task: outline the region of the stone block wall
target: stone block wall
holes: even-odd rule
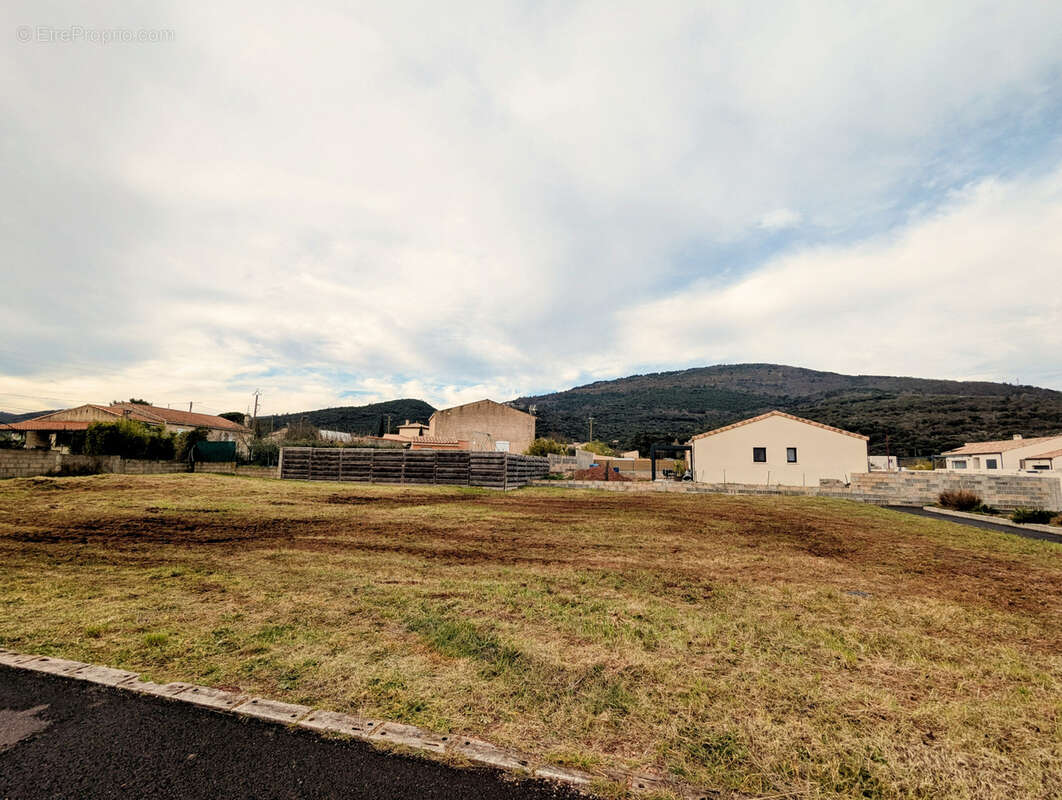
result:
[[[0,450],[0,479],[61,474],[65,471],[84,471],[125,474],[167,474],[191,471],[186,463],[175,461],[155,461],[126,459],[116,456],[93,456],[64,454],[58,451],[30,450]]]
[[[1059,478],[1030,475],[997,475],[973,474],[963,475],[942,471],[914,471],[894,473],[865,473],[853,475],[851,485],[847,487],[805,487],[776,485],[718,484],[666,481],[651,483],[633,483],[590,481],[534,481],[534,485],[570,488],[585,488],[625,492],[653,491],[687,493],[710,493],[830,497],[880,505],[924,506],[935,504],[941,491],[965,489],[976,492],[986,504],[1005,510],[1021,507],[1062,510],[1062,482]]]
[[[852,493],[886,497],[889,504],[919,506],[929,505],[937,502],[939,494],[944,491],[968,490],[978,494],[986,504],[1008,510],[1020,507],[1043,508],[1053,510],[1062,510],[1062,481],[1057,476],[966,474],[940,470],[928,471],[879,472],[852,475],[850,490]]]

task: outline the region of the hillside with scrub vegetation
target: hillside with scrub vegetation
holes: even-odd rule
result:
[[[969,441],[1003,439],[1019,433],[1027,437],[1062,432],[1062,392],[1030,386],[883,376],[853,376],[770,363],[716,366],[648,374],[598,382],[555,393],[520,398],[513,405],[525,409],[535,405],[539,435],[582,441],[588,437],[588,417],[594,417],[594,438],[617,444],[619,449],[640,449],[644,453],[653,441],[687,440],[691,435],[776,409],[870,436],[869,453],[914,457],[935,455]]]

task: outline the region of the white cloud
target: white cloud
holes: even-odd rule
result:
[[[627,335],[619,345],[630,363],[713,363],[717,361],[769,361],[804,365],[844,372],[997,380],[1039,373],[1061,389],[1057,374],[1050,371],[1062,345],[1062,169],[1042,178],[982,182],[954,195],[945,209],[898,232],[849,246],[813,248],[779,257],[734,283],[703,281],[665,298],[622,311]],[[675,320],[681,320],[682,335],[675,336]]]
[[[800,213],[787,208],[780,208],[767,213],[760,220],[759,227],[769,231],[775,231],[787,229],[797,226],[802,221],[802,216]]]
[[[870,9],[827,4],[677,3],[592,3],[363,3],[345,11],[332,6],[142,3],[85,11],[79,6],[5,5],[0,22],[8,31],[24,23],[173,28],[175,42],[140,46],[11,46],[0,50],[0,108],[7,132],[0,140],[0,227],[9,277],[0,324],[0,393],[105,400],[131,395],[243,407],[255,387],[280,411],[410,394],[441,404],[488,396],[499,399],[652,367],[721,359],[787,360],[814,366],[839,363],[841,343],[812,309],[830,308],[829,327],[843,331],[915,308],[934,347],[865,348],[865,369],[951,376],[1007,361],[979,331],[1000,321],[983,308],[975,321],[955,310],[944,330],[914,287],[946,282],[954,245],[975,254],[933,211],[940,188],[1040,163],[1055,145],[1031,135],[1060,102],[1059,4],[892,3]],[[923,261],[903,284],[872,255],[893,244],[879,232],[907,212]],[[866,244],[764,254],[754,249],[764,232],[797,228],[842,240],[872,234]],[[1007,344],[1029,379],[1049,374],[1053,361],[1016,321]],[[1031,289],[1025,271],[1000,271],[990,295],[1007,299]],[[1029,220],[1053,200],[1013,197]],[[991,204],[982,222],[1015,218],[1016,208]],[[786,281],[789,269],[815,277],[816,293]],[[690,306],[713,317],[683,337]],[[999,156],[1000,139],[1025,141],[1028,151]],[[715,248],[754,254],[737,264],[715,254]],[[789,321],[783,336],[767,324],[779,313]],[[947,213],[986,201],[954,198]],[[672,315],[666,324],[645,316],[652,308]],[[886,274],[851,277],[871,263]],[[643,343],[636,330],[659,332]]]

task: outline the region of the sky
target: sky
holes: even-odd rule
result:
[[[0,296],[0,410],[23,412],[132,397],[205,411],[246,410],[259,389],[263,414],[417,396],[439,407],[489,397],[499,401],[630,374],[724,363],[772,362],[848,373],[1007,381],[1062,389],[1062,2],[679,2],[390,2],[384,3],[4,3],[0,15],[0,221],[4,290]]]

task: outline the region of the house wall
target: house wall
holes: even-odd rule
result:
[[[535,417],[531,415],[491,401],[482,401],[477,403],[436,411],[429,420],[429,435],[439,437],[469,441],[470,451],[495,451],[497,441],[509,441],[509,453],[523,454],[535,438]]]
[[[950,471],[985,473],[992,473],[1005,469],[1004,453],[987,453],[975,455],[951,456],[945,458],[946,469]],[[989,466],[991,461],[995,461],[996,467]]]
[[[865,440],[779,416],[773,416],[693,441],[694,480],[705,483],[778,484],[796,486],[817,486],[823,478],[848,482],[853,474],[868,472],[867,444]],[[752,460],[754,447],[766,447],[767,461],[760,464]],[[797,447],[797,462],[792,464],[786,461],[787,447]]]

